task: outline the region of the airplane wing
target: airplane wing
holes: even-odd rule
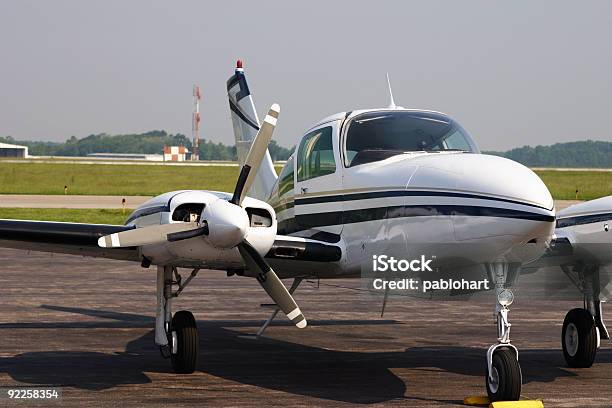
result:
[[[56,222],[21,220],[0,219],[0,247],[79,255],[114,259],[136,261],[140,260],[137,247],[112,248],[102,248],[98,246],[98,239],[103,236],[132,229],[132,226]]]
[[[577,204],[560,211],[557,215],[557,223],[555,231],[555,236],[545,254],[539,260],[527,266],[533,267],[574,265],[578,264],[586,264],[603,266],[612,264],[612,232],[609,227],[612,223],[612,195],[601,198]]]
[[[134,226],[57,222],[22,220],[0,219],[0,247],[56,253],[70,254],[122,260],[140,261],[138,247],[127,247],[109,248],[99,247],[98,242],[101,237],[124,231],[133,230]],[[292,260],[316,262],[335,262],[341,260],[342,250],[337,244],[306,238],[278,235],[272,247],[265,257],[273,259]]]
[[[523,267],[524,273],[532,273],[544,268],[549,268],[542,272],[547,291],[551,294],[558,295],[565,292],[565,288],[570,282],[583,293],[589,288],[594,290],[594,298],[597,302],[612,299],[612,232],[609,227],[612,222],[612,195],[598,199],[574,205],[563,210],[558,213],[554,239],[543,256],[534,262]],[[608,336],[607,331],[600,316],[596,316],[601,332]],[[558,274],[562,271],[570,280],[559,281]],[[597,315],[597,306],[593,306],[593,310]]]

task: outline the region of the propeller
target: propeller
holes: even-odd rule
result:
[[[244,261],[250,269],[257,272],[257,280],[262,287],[274,301],[279,309],[299,328],[306,328],[307,322],[299,307],[280,279],[259,253],[248,241],[244,240],[242,243],[238,244],[238,249]]]
[[[242,205],[245,197],[255,180],[257,173],[265,155],[278,119],[280,108],[279,104],[273,104],[269,110],[260,129],[254,139],[240,172],[232,197],[229,201],[220,199],[207,204],[202,213],[200,222],[174,223],[150,226],[125,231],[102,237],[97,241],[100,247],[120,247],[150,245],[168,241],[173,242],[203,235],[213,245],[219,248],[237,248],[247,267],[256,274],[257,281],[276,304],[299,329],[307,326],[307,322],[296,302],[276,274],[261,255],[246,239],[249,226],[249,217]]]
[[[244,164],[239,175],[233,196],[230,202],[237,205],[241,205],[244,198],[252,185],[254,181],[260,166],[263,160],[274,131],[280,111],[280,106],[274,103],[269,110],[260,129],[255,137],[248,153]]]
[[[149,226],[125,231],[104,236],[98,239],[98,245],[101,247],[107,247],[111,248],[120,247],[129,247],[155,244],[173,240],[173,237],[197,233],[197,235],[203,235],[207,233],[208,229],[207,225],[203,225],[193,222],[187,222],[185,223],[175,223]]]

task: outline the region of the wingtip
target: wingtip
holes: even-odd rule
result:
[[[98,246],[104,248],[106,247],[106,241],[104,236],[98,239]]]
[[[274,103],[271,107],[270,109],[276,112],[277,113],[281,112],[280,111],[280,105],[278,103]]]
[[[296,326],[301,329],[306,327],[307,326],[307,322],[306,319],[301,320],[300,322],[296,323]]]

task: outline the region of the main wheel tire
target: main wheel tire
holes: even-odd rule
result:
[[[176,343],[176,353],[171,353],[171,360],[174,371],[181,374],[189,374],[194,372],[197,364],[199,341],[198,331],[195,319],[192,313],[188,311],[178,311],[172,318],[170,334],[170,345],[172,350],[174,340]]]
[[[492,366],[492,373],[493,381],[490,380],[488,369],[486,375],[486,385],[488,397],[491,402],[498,401],[515,401],[520,398],[522,382],[522,375],[520,365],[513,350],[509,348],[499,348],[493,353]]]
[[[567,363],[571,367],[591,367],[594,361],[597,349],[597,345],[598,335],[594,319],[588,310],[580,308],[571,309],[566,315],[563,324],[561,340],[564,357]]]

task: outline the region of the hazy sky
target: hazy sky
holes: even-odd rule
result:
[[[469,130],[483,149],[505,149],[520,146],[589,139],[612,140],[612,2],[608,1],[356,1],[115,1],[0,1],[0,135],[26,139],[62,141],[72,135],[83,137],[93,133],[128,133],[159,129],[191,135],[192,83],[199,83],[203,90],[203,138],[233,144],[225,86],[238,58],[242,57],[259,114],[275,101],[283,107],[275,137],[281,145],[292,146],[305,129],[323,117],[339,111],[388,105],[385,72],[389,72],[397,105],[438,110],[450,114]]]

